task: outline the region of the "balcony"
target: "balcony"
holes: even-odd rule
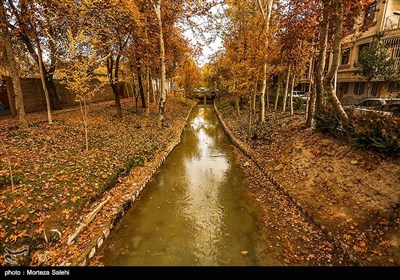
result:
[[[388,31],[393,30],[400,29],[400,16],[394,15],[393,15],[386,17],[385,21],[384,30],[384,31]]]

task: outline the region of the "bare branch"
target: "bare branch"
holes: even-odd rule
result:
[[[266,18],[264,8],[262,5],[261,0],[257,0],[258,5],[261,12],[262,16],[265,21]]]

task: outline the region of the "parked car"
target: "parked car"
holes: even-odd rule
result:
[[[301,91],[294,90],[293,93],[293,98],[300,98],[304,100],[307,100],[308,96],[308,93],[305,93]],[[290,97],[290,94],[289,95]]]
[[[345,111],[350,112],[348,111],[354,110],[355,115],[356,114],[372,112],[388,114],[382,111],[382,107],[387,104],[387,101],[383,98],[367,98],[369,99],[365,99],[354,105],[346,106],[343,107]]]
[[[396,117],[400,117],[400,101],[392,101],[382,106],[382,111],[388,112],[391,115]]]

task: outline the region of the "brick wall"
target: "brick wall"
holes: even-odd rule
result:
[[[24,78],[20,80],[24,98],[25,112],[32,112],[46,110],[46,103],[44,93],[41,82],[40,78]],[[75,96],[67,89],[65,85],[55,81],[55,84],[60,101],[61,107],[66,108],[76,106],[78,105],[75,100]],[[114,95],[111,86],[107,84],[102,87],[102,88],[88,103],[114,100]],[[14,115],[15,111],[15,100],[13,91],[12,80],[10,79],[6,79],[6,86],[8,93],[8,98],[11,99],[10,102],[12,109],[11,111]],[[127,97],[126,88],[122,82],[118,86],[120,96]],[[133,93],[128,93],[131,95]]]

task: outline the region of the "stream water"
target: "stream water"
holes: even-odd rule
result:
[[[259,211],[257,203],[247,195],[245,177],[239,166],[235,163],[233,149],[212,107],[197,106],[193,109],[182,137],[182,141],[171,154],[140,196],[108,239],[103,248],[103,264],[112,266],[181,265],[257,265],[258,227],[257,227]]]

